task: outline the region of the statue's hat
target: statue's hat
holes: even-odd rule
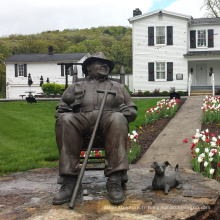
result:
[[[107,62],[109,66],[110,71],[108,72],[111,72],[114,68],[114,62],[110,60],[106,59],[106,58],[103,52],[98,52],[91,55],[91,56],[84,61],[82,65],[82,69],[83,73],[87,76],[88,73],[87,66],[91,63],[96,60],[101,60]]]

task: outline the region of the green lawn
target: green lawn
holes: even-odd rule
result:
[[[138,108],[138,115],[135,121],[130,123],[129,128],[129,130],[130,132],[134,130],[138,127],[142,125],[144,120],[145,114],[145,109],[147,110],[151,107],[156,106],[157,102],[161,100],[161,98],[154,98],[152,99],[135,99],[133,100],[137,106]]]
[[[39,101],[36,103],[31,104],[24,101],[17,101],[15,102],[0,102],[0,176],[6,174],[33,169],[46,166],[50,167],[58,165],[58,152],[55,139],[55,133],[54,129],[55,125],[55,119],[53,116],[55,112],[55,107],[58,102],[56,101]],[[155,106],[156,102],[161,99],[145,99],[143,100],[134,100],[134,101],[138,107],[138,116],[135,122],[130,123],[130,132],[143,124],[145,109]]]

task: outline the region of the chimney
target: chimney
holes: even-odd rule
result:
[[[133,10],[133,17],[138,16],[136,15],[141,15],[142,13],[139,8],[135,8],[137,9]]]
[[[49,56],[50,55],[54,54],[53,53],[53,46],[49,46],[48,49]]]

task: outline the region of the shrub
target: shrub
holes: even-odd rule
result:
[[[151,94],[151,92],[149,91],[145,91],[144,94],[146,96],[150,96]]]
[[[168,91],[164,91],[160,94],[163,96],[168,96],[169,92],[168,94]]]
[[[49,95],[50,94],[55,94],[53,95],[60,94],[61,94],[61,85],[53,83],[47,83],[42,85],[42,89],[44,93],[45,94]]]
[[[180,94],[180,96],[183,96],[185,93],[182,91],[181,91],[176,92]]]
[[[140,90],[138,90],[137,95],[139,96],[143,96],[145,94]]]
[[[161,94],[160,93],[160,89],[155,89],[152,93],[152,94],[157,95]]]
[[[169,93],[174,93],[175,91],[175,87],[170,87],[170,89]]]

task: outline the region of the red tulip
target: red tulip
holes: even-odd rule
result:
[[[210,140],[208,137],[206,140],[207,143],[211,141]]]
[[[188,141],[186,137],[183,141],[184,143],[188,143]]]
[[[98,153],[99,154],[95,154],[95,156],[101,157],[102,155]]]

